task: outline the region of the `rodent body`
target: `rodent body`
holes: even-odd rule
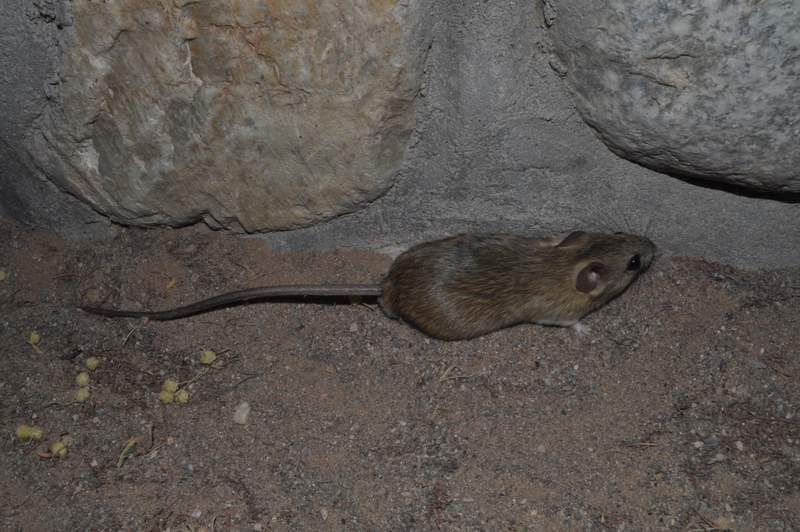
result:
[[[188,306],[161,312],[121,311],[101,308],[81,307],[86,311],[108,316],[148,317],[152,319],[175,319],[237,303],[274,297],[330,297],[353,296],[377,297],[387,315],[405,320],[429,335],[440,339],[453,340],[473,338],[514,324],[526,322],[555,325],[571,325],[620,294],[653,260],[656,248],[648,238],[623,233],[607,234],[577,231],[564,238],[537,239],[509,234],[465,234],[417,245],[398,256],[380,285],[312,285],[253,288],[221,295]]]

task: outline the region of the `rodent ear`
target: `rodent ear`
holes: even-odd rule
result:
[[[559,243],[557,247],[563,247],[578,243],[586,238],[587,233],[579,230],[580,231],[575,231],[571,233]]]
[[[577,290],[585,293],[589,293],[595,290],[600,284],[607,273],[607,267],[602,262],[592,262],[582,269],[581,269],[577,276],[575,285]]]

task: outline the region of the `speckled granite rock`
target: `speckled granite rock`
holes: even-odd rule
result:
[[[60,185],[114,219],[125,223],[178,225],[203,220],[213,226],[259,231],[303,226],[347,212],[383,193],[389,187],[406,148],[414,123],[413,98],[418,89],[418,57],[405,45],[414,12],[394,1],[318,2],[273,2],[177,0],[170,3],[147,0],[105,2],[73,1],[71,7],[74,32],[64,54],[60,85],[53,91],[53,104],[45,110],[32,150],[41,168]]]
[[[800,192],[800,30],[800,3],[792,0],[767,0],[759,2],[732,2],[721,0],[688,0],[680,3],[651,0],[594,2],[560,0],[544,2],[545,21],[550,25],[561,63],[553,66],[565,75],[575,94],[580,113],[615,153],[655,170],[718,181],[772,192]]]

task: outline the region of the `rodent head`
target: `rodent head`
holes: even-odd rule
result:
[[[572,233],[557,245],[558,249],[574,253],[575,266],[572,272],[575,290],[586,295],[591,299],[593,309],[599,307],[623,292],[637,276],[649,267],[656,252],[656,244],[644,237],[623,233],[606,234],[577,231]]]

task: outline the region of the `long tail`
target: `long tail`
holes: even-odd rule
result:
[[[177,319],[197,314],[226,306],[263,299],[287,297],[315,297],[330,298],[351,296],[360,297],[379,297],[383,294],[380,285],[367,285],[284,285],[252,288],[226,293],[187,305],[164,311],[145,311],[119,310],[97,307],[79,306],[82,311],[109,317],[144,317],[158,321]]]

